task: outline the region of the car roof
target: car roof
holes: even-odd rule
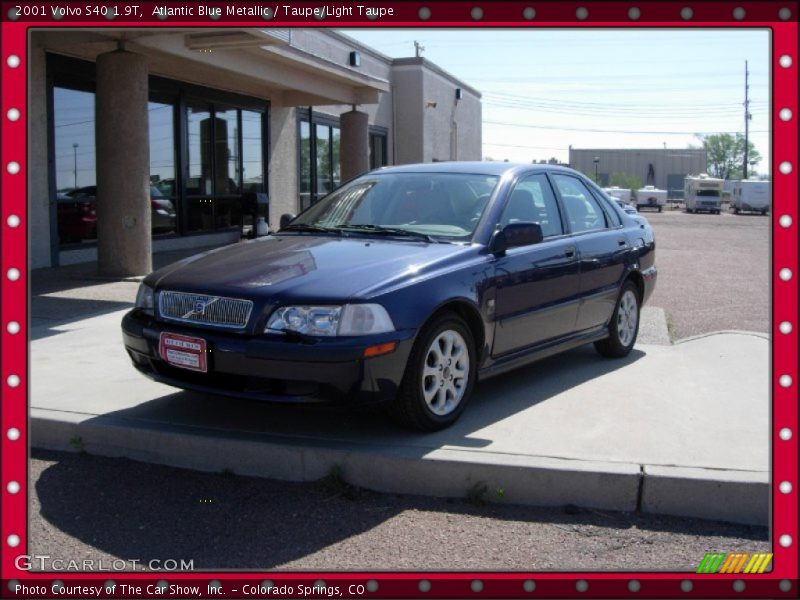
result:
[[[546,164],[536,164],[484,161],[450,161],[446,162],[423,163],[384,167],[372,172],[389,173],[459,173],[485,175],[504,175],[508,173],[523,171],[530,172],[559,171],[571,173],[575,173],[574,170],[561,166]]]

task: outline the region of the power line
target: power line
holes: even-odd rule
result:
[[[541,125],[533,124],[513,123],[493,121],[483,121],[484,124],[541,129],[567,131],[590,132],[633,134],[647,134],[670,135],[710,135],[724,133],[734,134],[742,132],[734,131],[641,131],[604,129],[582,128]],[[768,133],[767,129],[752,133]]]
[[[711,109],[726,108],[734,108],[738,111],[741,103],[722,103],[712,102],[706,103],[676,104],[672,103],[659,107],[650,102],[634,103],[622,103],[614,101],[613,105],[606,102],[591,102],[540,97],[499,92],[487,92],[482,95],[488,98],[495,98],[499,100],[535,105],[575,106],[593,108],[593,107],[602,108],[612,106],[616,108],[636,110],[643,108],[677,108],[684,109],[707,108]],[[753,103],[768,105],[768,101],[759,101]]]

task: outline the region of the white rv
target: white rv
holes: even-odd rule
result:
[[[771,201],[771,182],[754,179],[748,179],[734,182],[731,197],[731,207],[734,213],[747,212],[756,212],[766,215],[770,207]]]
[[[661,213],[666,203],[668,191],[659,189],[651,185],[644,186],[636,191],[636,208],[639,210],[644,207],[656,209]]]
[[[691,175],[685,178],[684,193],[685,206],[688,213],[692,213],[703,211],[720,214],[721,206],[721,197],[724,184],[724,180],[710,177],[706,173],[695,176]]]
[[[602,188],[608,195],[612,197],[622,201],[627,205],[631,205],[631,189],[621,188],[617,186],[611,186]]]

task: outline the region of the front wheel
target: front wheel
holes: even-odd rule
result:
[[[434,431],[448,427],[458,419],[465,407],[474,387],[478,365],[473,337],[467,324],[457,314],[445,313],[428,324],[420,334],[411,352],[397,397],[390,407],[390,413],[396,419],[419,430]]]
[[[609,337],[594,343],[597,352],[606,357],[620,358],[628,355],[634,346],[638,334],[640,315],[640,307],[638,290],[632,281],[627,281],[623,287],[609,326]]]

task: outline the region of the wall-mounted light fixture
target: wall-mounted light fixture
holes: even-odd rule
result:
[[[356,51],[351,51],[349,54],[349,65],[355,67],[361,67],[361,57],[360,52]]]
[[[463,93],[462,88],[456,88],[455,91],[455,96],[456,100],[461,100],[463,97]]]

